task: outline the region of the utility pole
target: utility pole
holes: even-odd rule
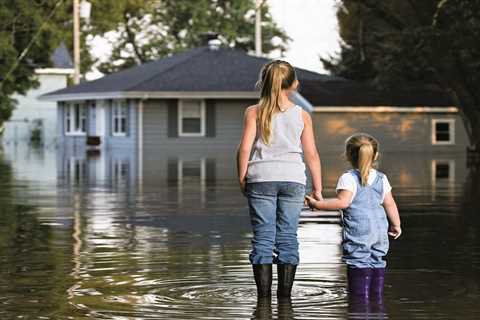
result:
[[[256,0],[255,15],[255,52],[256,56],[262,56],[262,43],[261,24],[261,15],[262,11],[261,11],[263,4],[264,0]]]
[[[73,77],[74,84],[78,84],[80,81],[80,17],[79,8],[80,10],[79,0],[73,0],[73,42],[74,70],[74,79]]]

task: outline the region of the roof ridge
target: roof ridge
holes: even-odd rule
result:
[[[204,52],[209,47],[202,47],[198,48],[195,48],[185,52],[182,52],[186,54],[190,52],[191,53],[197,49],[199,51],[197,51],[190,55],[187,55],[177,62],[172,64],[171,66],[163,70],[162,69],[162,73],[168,72],[168,71],[189,59],[198,55]],[[145,82],[149,81],[159,75],[157,73],[153,75],[152,76],[142,80],[129,87],[125,88],[124,91],[131,91],[136,87],[140,85]]]

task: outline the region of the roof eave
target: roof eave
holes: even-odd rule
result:
[[[184,91],[180,92],[176,91],[169,92],[165,91],[164,92],[158,91],[149,92],[137,91],[128,91],[126,92],[104,92],[94,93],[90,92],[86,93],[50,94],[40,96],[38,100],[47,101],[67,101],[90,100],[113,99],[165,99],[182,98],[186,99],[201,98],[206,99],[210,98],[223,99],[259,99],[259,92],[251,91]]]
[[[74,73],[74,69],[72,68],[39,68],[34,70],[34,72],[37,74],[41,74],[60,75],[73,75]]]
[[[454,106],[411,106],[407,107],[393,106],[314,106],[314,112],[323,113],[388,113],[452,113],[454,114],[459,112],[458,108]]]

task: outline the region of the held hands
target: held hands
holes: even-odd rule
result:
[[[401,227],[399,226],[390,225],[389,228],[388,235],[389,235],[395,239],[399,238],[402,233]]]
[[[310,208],[312,210],[314,210],[316,208],[315,206],[319,201],[315,199],[309,195],[306,195],[305,198],[304,204]]]
[[[316,209],[318,202],[319,204],[322,200],[323,202],[323,197],[321,193],[321,191],[313,191],[310,194],[305,196],[305,199],[304,204],[313,210]]]

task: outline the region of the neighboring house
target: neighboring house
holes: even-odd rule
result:
[[[303,81],[302,86],[305,95],[315,107],[313,118],[315,125],[317,144],[324,150],[342,150],[345,139],[354,132],[367,132],[377,137],[381,142],[383,151],[393,152],[397,151],[406,152],[448,153],[457,152],[465,153],[468,145],[468,137],[458,108],[454,107],[448,96],[434,87],[422,84],[416,85],[401,86],[394,91],[382,92],[375,90],[368,86],[350,81],[332,81],[321,83],[317,81]]]
[[[246,107],[258,102],[258,93],[254,88],[260,69],[269,60],[252,56],[240,51],[210,45],[191,50],[74,86],[46,94],[43,99],[58,102],[58,137],[64,152],[59,153],[63,169],[59,176],[74,182],[81,176],[112,183],[118,180],[137,178],[142,186],[161,183],[181,189],[193,184],[205,190],[217,180],[234,178],[235,149],[239,141],[243,124],[243,114]],[[452,152],[464,151],[467,143],[466,135],[457,109],[444,97],[436,91],[423,89],[397,96],[393,94],[384,96],[371,89],[340,78],[297,69],[302,94],[316,106],[313,116],[317,142],[321,154],[339,158],[345,138],[354,132],[361,131],[369,132],[379,138],[384,152],[396,151],[409,152],[413,151],[442,152],[448,155]],[[100,145],[101,155],[93,158],[86,157],[87,144]],[[432,169],[445,175],[444,156],[437,157],[439,165]],[[430,156],[422,167],[430,169]]]
[[[9,121],[4,124],[5,129],[2,136],[2,140],[4,144],[8,144],[29,143],[32,138],[32,134],[41,140],[46,146],[55,144],[57,140],[57,108],[56,103],[49,101],[41,101],[37,98],[46,93],[66,87],[68,78],[73,72],[73,64],[67,49],[63,43],[53,52],[51,59],[51,67],[39,68],[34,71],[39,82],[39,87],[30,90],[24,95],[14,95],[13,98],[17,100],[17,104]]]

